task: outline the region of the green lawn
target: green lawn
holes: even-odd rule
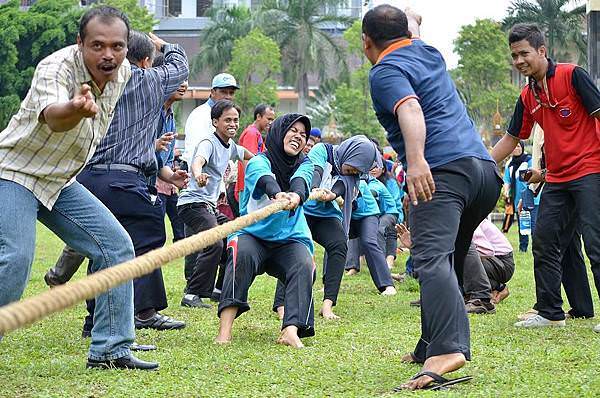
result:
[[[187,327],[181,331],[159,332],[143,330],[137,333],[137,342],[157,344],[159,351],[139,354],[142,359],[157,360],[162,364],[158,372],[126,371],[92,371],[84,369],[88,342],[79,337],[85,309],[83,304],[47,319],[27,329],[7,335],[0,345],[0,397],[139,397],[143,396],[172,397],[256,397],[341,396],[345,397],[392,396],[390,390],[417,372],[419,366],[402,364],[399,357],[413,348],[420,331],[419,310],[409,306],[409,301],[419,298],[415,281],[397,285],[400,293],[394,297],[378,296],[365,268],[358,276],[343,278],[337,313],[343,320],[326,322],[317,316],[315,338],[305,339],[306,349],[295,350],[275,344],[280,324],[271,308],[275,280],[267,276],[258,277],[250,292],[251,310],[236,321],[233,344],[224,347],[213,344],[218,321],[214,310],[190,310],[179,307],[183,286],[183,259],[163,268],[170,306],[164,313],[187,321]],[[511,296],[500,305],[496,315],[471,316],[473,361],[455,375],[472,375],[476,378],[470,383],[454,387],[451,392],[438,394],[457,396],[489,396],[572,397],[600,395],[600,335],[593,333],[594,320],[569,320],[567,328],[548,330],[517,330],[512,326],[516,315],[532,306],[534,295],[531,253],[516,255],[517,270],[510,284]],[[43,279],[44,272],[56,260],[63,244],[45,228],[40,226],[35,261],[26,295],[30,296],[46,289]],[[318,310],[322,284],[318,281],[314,288]],[[405,262],[403,257],[397,261],[398,267]],[[510,236],[514,244],[516,235]]]

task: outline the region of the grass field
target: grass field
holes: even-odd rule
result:
[[[180,331],[159,332],[144,330],[137,333],[137,342],[158,345],[159,351],[139,354],[140,358],[159,361],[161,365],[159,372],[85,370],[88,341],[80,338],[84,303],[28,328],[8,335],[0,344],[0,397],[315,397],[332,396],[349,397],[392,396],[391,389],[416,373],[420,367],[401,363],[400,356],[414,347],[420,333],[419,310],[408,306],[410,301],[418,298],[418,286],[414,280],[397,286],[399,293],[396,297],[379,297],[365,269],[359,275],[343,279],[337,312],[343,319],[336,321],[325,321],[317,316],[315,338],[305,339],[306,349],[296,350],[274,344],[281,324],[271,309],[275,280],[267,276],[258,277],[250,292],[251,311],[236,321],[233,344],[224,347],[213,344],[218,321],[214,310],[189,310],[179,306],[183,286],[183,261],[179,260],[163,268],[170,306],[164,313],[186,321],[188,326]],[[474,375],[474,381],[453,388],[450,392],[420,392],[428,397],[441,393],[445,396],[560,397],[600,396],[600,336],[591,330],[597,320],[571,320],[565,329],[517,330],[512,326],[516,315],[532,306],[534,295],[531,253],[516,255],[517,270],[510,284],[511,296],[500,305],[496,315],[471,315],[473,361],[454,375]],[[62,248],[62,242],[43,227],[39,227],[36,257],[26,295],[29,296],[47,289],[42,279],[46,269],[53,264]],[[319,280],[314,287],[317,310],[320,306],[322,284]],[[402,256],[397,262],[398,267],[405,262]],[[594,292],[596,309],[600,309]],[[511,240],[515,243],[514,231]]]

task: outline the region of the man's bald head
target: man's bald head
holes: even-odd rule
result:
[[[362,22],[362,32],[371,39],[374,45],[378,47],[383,47],[385,43],[410,36],[407,17],[403,11],[390,5],[385,4],[376,7],[366,13]]]

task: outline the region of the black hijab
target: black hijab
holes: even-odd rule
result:
[[[301,150],[297,156],[290,156],[285,153],[283,141],[286,134],[293,124],[297,122],[303,123],[306,131],[306,140],[310,136],[311,124],[308,117],[297,113],[290,113],[277,118],[272,124],[266,139],[266,150],[265,154],[271,163],[271,169],[276,178],[278,184],[282,191],[288,191],[290,186],[290,178],[303,161],[304,157]]]

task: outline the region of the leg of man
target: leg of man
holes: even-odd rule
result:
[[[463,274],[463,284],[465,297],[469,300],[477,300],[489,301],[491,297],[491,292],[492,288],[480,256],[476,249],[475,245],[471,243],[468,252],[464,261]]]
[[[0,212],[0,307],[20,299],[28,281],[35,251],[36,221],[39,203],[31,192],[22,186],[11,181],[0,179],[0,197],[2,197],[2,208]]]
[[[385,256],[378,242],[378,217],[374,216],[369,216],[362,219],[360,223],[360,239],[361,251],[365,253],[366,260],[372,280],[379,291],[382,292],[388,287],[394,287],[390,271],[385,260]]]
[[[220,318],[220,327],[216,342],[221,343],[226,343],[231,341],[231,333],[233,320],[250,309],[248,302],[248,291],[256,276],[262,272],[262,265],[268,255],[268,251],[261,240],[255,238],[251,235],[247,234],[242,234],[229,239],[227,244],[228,258],[226,266],[221,298],[218,308],[217,316]]]
[[[569,314],[574,318],[590,318],[594,317],[594,312],[592,296],[585,262],[582,251],[581,238],[581,234],[577,231],[573,236],[570,243],[563,252],[561,264],[563,270],[562,275],[562,282],[570,307]]]
[[[501,256],[482,257],[482,262],[486,273],[489,279],[492,290],[500,291],[507,282],[511,279],[515,269],[514,257],[513,257],[512,253]]]
[[[536,285],[536,308],[540,316],[546,319],[554,321],[564,320],[564,312],[562,308],[562,300],[560,287],[562,278],[561,253],[561,237],[565,234],[571,215],[567,215],[564,209],[575,209],[575,203],[565,184],[558,184],[546,183],[538,212],[536,231],[533,238],[532,251],[534,259],[534,273]]]
[[[166,214],[167,214],[171,224],[173,235],[173,242],[183,239],[185,237],[184,230],[184,224],[177,212],[177,207],[178,195],[174,193],[170,195],[166,195]]]
[[[54,267],[48,270],[44,278],[47,285],[50,286],[55,286],[63,284],[69,281],[79,268],[85,259],[86,258],[68,246],[65,246],[61,254]]]
[[[191,254],[184,257],[184,275],[186,282],[189,282],[189,280],[193,274],[195,265],[196,263],[196,259],[199,253],[195,252]],[[189,237],[194,234],[191,228],[184,223],[184,237]],[[178,214],[183,222],[183,218],[181,216],[181,210],[178,206]],[[185,294],[188,292],[184,290]],[[186,284],[186,290],[187,288],[187,283]]]
[[[194,270],[188,281],[186,289],[186,294],[195,295],[201,298],[210,298],[213,291],[217,269],[221,258],[224,245],[222,240],[201,250],[197,255]],[[218,225],[218,221],[216,216],[206,203],[193,203],[185,205],[179,207],[179,213],[185,223],[194,234],[210,229]]]
[[[445,372],[461,366],[462,361],[470,359],[470,337],[469,324],[458,280],[462,278],[464,261],[475,229],[493,207],[500,192],[501,181],[497,174],[494,163],[471,158],[464,158],[432,170],[436,188],[432,201],[420,203],[416,206],[411,206],[410,221],[413,246],[411,250],[414,266],[421,288],[421,305],[422,335],[414,352],[414,356],[418,362],[425,362],[424,369],[436,369]],[[461,354],[460,358],[453,354]]]
[[[40,206],[39,220],[76,251],[91,259],[92,273],[134,258],[134,252],[131,240],[127,233],[110,212],[98,199],[78,183],[76,182],[63,189],[51,212]],[[133,307],[133,290],[131,282],[127,282],[97,296],[89,355],[89,359],[100,360],[115,359],[129,355],[129,347],[134,338]]]
[[[284,281],[285,289],[285,313],[282,326],[282,331],[291,326],[297,328],[297,338],[314,336],[314,307],[312,293],[312,288],[315,272],[315,268],[310,253],[304,244],[296,242],[269,244],[269,256],[265,264],[265,269],[268,274]],[[281,341],[282,343],[295,346],[294,341]]]
[[[600,198],[600,174],[591,174],[569,183],[569,187],[574,196],[577,208],[585,250],[590,262],[595,285],[598,293],[600,296],[600,206],[597,199]]]

